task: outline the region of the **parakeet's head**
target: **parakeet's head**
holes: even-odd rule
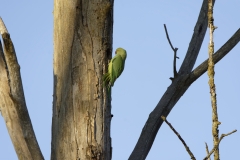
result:
[[[115,52],[115,54],[119,54],[123,59],[124,61],[126,59],[127,55],[126,50],[122,48],[117,48]]]

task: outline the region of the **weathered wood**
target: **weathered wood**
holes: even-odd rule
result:
[[[4,118],[10,136],[16,152],[19,160],[42,160],[43,157],[36,139],[35,135],[28,112],[26,105],[25,100],[21,78],[20,71],[20,67],[18,63],[14,47],[9,34],[1,18],[0,19],[0,31],[4,44],[4,50],[3,52],[1,41],[0,42],[0,109],[1,113]]]
[[[51,160],[68,159],[92,160],[91,159],[107,160],[111,159],[111,143],[110,132],[111,110],[111,105],[110,98],[107,97],[105,90],[102,85],[102,75],[106,72],[108,61],[111,57],[112,51],[113,15],[113,0],[105,0],[99,1],[91,0],[79,1],[75,0],[71,1],[59,0],[55,0],[54,3],[54,91],[52,133],[52,145]]]

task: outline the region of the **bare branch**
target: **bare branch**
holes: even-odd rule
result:
[[[209,57],[208,64],[208,73],[209,79],[208,83],[209,85],[211,98],[212,114],[212,133],[214,146],[216,146],[217,143],[218,145],[219,137],[219,132],[218,128],[221,123],[219,122],[218,118],[217,105],[216,88],[214,80],[215,71],[214,70],[214,63],[213,58],[214,48],[214,44],[213,33],[215,29],[214,25],[213,10],[213,2],[212,0],[208,0],[208,20],[209,34],[210,40],[208,48]],[[219,154],[219,149],[220,148],[216,147],[214,153],[214,160],[218,160],[220,159]]]
[[[25,100],[21,78],[20,71],[20,67],[18,63],[14,47],[9,34],[1,18],[0,19],[0,32],[2,36],[4,44],[4,52],[2,49],[2,43],[0,49],[0,109],[5,120],[7,128],[19,159],[30,160],[34,159],[38,160],[42,160],[43,157],[36,139],[26,105]]]
[[[178,137],[183,144],[185,148],[190,156],[192,160],[196,160],[196,159],[190,149],[182,138],[181,136],[174,128],[167,120],[166,117],[162,116],[161,115],[162,120],[166,122],[167,124],[173,131]]]
[[[237,130],[233,130],[233,131],[226,134],[222,134],[219,140],[220,141],[225,137],[230,135],[236,132],[237,132]],[[220,143],[220,142],[219,141],[219,143]]]
[[[176,49],[174,48],[169,37],[167,29],[165,24],[164,23],[164,27],[167,38],[170,45],[173,51]]]
[[[209,155],[209,151],[207,143],[205,141],[206,151],[207,155]],[[207,160],[211,160],[210,156]]]
[[[237,130],[233,130],[232,132],[226,134],[222,134],[216,146],[214,146],[214,147],[209,153],[203,160],[207,160],[215,150],[217,148],[218,148],[220,143],[223,138],[236,132],[237,132]]]
[[[174,57],[173,66],[174,78],[171,77],[170,79],[173,81],[173,79],[177,77],[178,73],[177,75],[176,64],[176,60],[178,57],[177,56],[177,52],[178,48],[174,48],[170,40],[167,29],[166,25],[164,23],[165,32],[169,43],[171,47],[174,52]]]

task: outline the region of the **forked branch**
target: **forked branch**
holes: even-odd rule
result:
[[[216,147],[215,145],[214,147],[203,160],[208,160],[208,159],[211,155],[216,149],[217,148],[218,148],[220,143],[223,138],[236,132],[237,132],[237,130],[233,130],[232,132],[226,134],[222,134],[217,144],[216,143]]]

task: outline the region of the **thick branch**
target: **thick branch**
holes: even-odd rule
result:
[[[189,44],[188,50],[184,60],[180,68],[179,73],[180,74],[187,74],[191,72],[193,68],[200,50],[207,28],[208,24],[207,18],[208,6],[208,0],[204,0],[202,6],[198,19],[198,20],[195,26],[193,35],[190,43]],[[213,4],[215,1],[216,0],[213,0]]]
[[[1,43],[0,52],[0,109],[5,120],[7,128],[14,146],[14,147],[19,159],[30,160],[32,159],[41,160],[43,159],[43,157],[36,139],[26,105],[25,100],[22,84],[20,72],[20,67],[18,63],[14,47],[9,34],[1,18],[0,19],[0,32],[2,36],[4,44],[4,50],[3,52]]]

